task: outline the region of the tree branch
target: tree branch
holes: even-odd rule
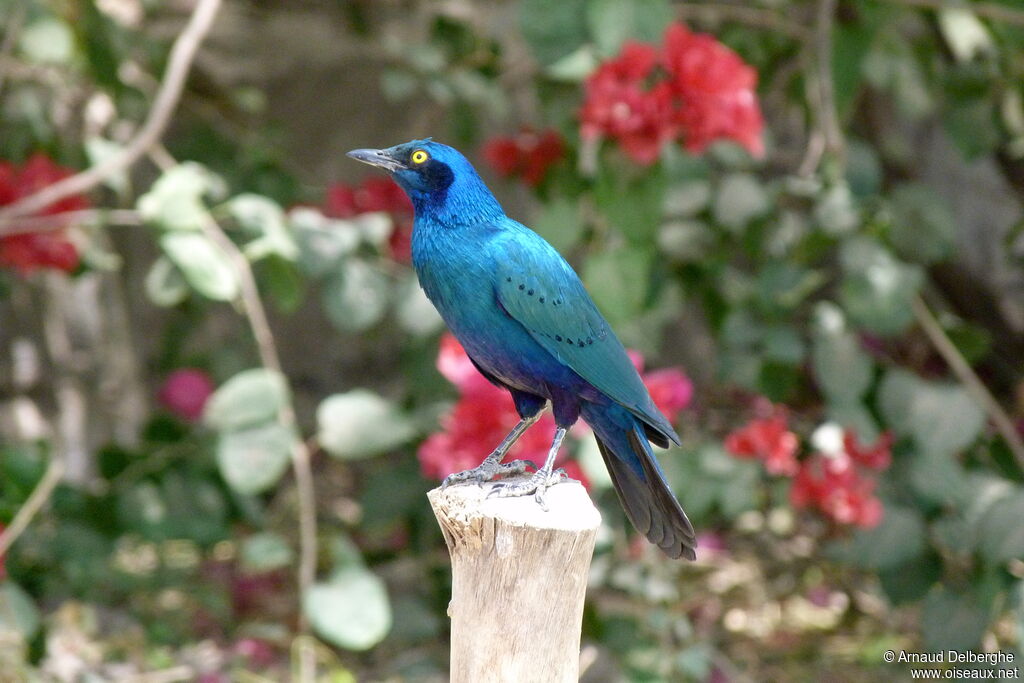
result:
[[[909,7],[939,11],[945,9],[963,9],[985,18],[1009,24],[1024,26],[1024,11],[1014,9],[1000,4],[987,2],[949,2],[945,0],[884,0],[892,4],[901,5]]]
[[[179,101],[193,61],[199,46],[206,35],[221,4],[221,0],[199,0],[186,26],[172,46],[168,66],[148,117],[134,139],[119,153],[81,172],[46,187],[31,195],[0,209],[0,226],[14,218],[34,214],[60,200],[87,192],[112,176],[129,168],[161,138]]]
[[[808,49],[813,49],[814,57],[808,73],[808,100],[813,112],[813,125],[809,135],[807,151],[798,171],[798,175],[810,176],[817,170],[824,155],[828,153],[838,157],[842,167],[845,145],[836,110],[832,69],[833,46],[832,37],[837,0],[818,0],[815,13],[814,40]]]
[[[62,229],[76,223],[101,223],[121,225],[141,225],[144,221],[139,213],[130,209],[112,209],[96,208],[62,212],[53,214],[18,217],[5,224],[0,224],[0,238],[16,235],[43,232]]]
[[[778,32],[798,40],[804,41],[810,38],[811,32],[799,23],[791,21],[780,13],[770,10],[738,4],[683,2],[676,5],[678,13],[681,17],[714,22],[733,21],[758,28],[767,29]]]
[[[2,44],[0,44],[0,59],[5,60],[13,51],[18,41],[26,14],[26,7],[25,3],[17,3],[10,11],[5,19],[5,35]],[[0,68],[0,93],[2,93],[7,74],[5,69]]]
[[[1021,470],[1024,471],[1024,442],[1012,421],[995,398],[946,334],[937,320],[921,297],[917,295],[912,302],[915,317],[932,344],[949,366],[952,371],[981,405],[1006,443]]]
[[[282,367],[276,345],[250,264],[238,247],[212,218],[208,217],[203,226],[204,233],[228,255],[240,284],[241,300],[244,314],[249,322],[257,347],[261,362],[264,367],[282,374]],[[291,457],[298,495],[300,541],[300,552],[298,574],[300,600],[307,595],[315,580],[317,552],[317,530],[314,483],[312,474],[310,449],[305,441],[298,439],[293,442]],[[304,683],[315,680],[315,652],[303,647],[300,658],[298,680]],[[279,419],[286,428],[296,428],[297,421],[292,403],[287,401],[280,411]],[[303,614],[300,618],[300,631],[308,631],[308,622]]]
[[[25,503],[21,506],[9,525],[0,534],[0,560],[9,549],[25,530],[50,497],[63,476],[65,469],[65,464],[62,456],[55,452],[51,457],[48,467]]]

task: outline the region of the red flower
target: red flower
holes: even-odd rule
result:
[[[683,24],[672,24],[665,32],[663,52],[651,45],[627,42],[618,56],[602,64],[585,82],[585,101],[580,111],[581,135],[587,141],[607,136],[615,139],[630,157],[644,165],[653,164],[665,142],[681,137],[687,151],[698,153],[716,139],[733,139],[755,155],[763,154],[762,130],[763,122],[755,93],[757,73],[732,51],[708,35],[691,33]]]
[[[168,411],[181,418],[188,421],[198,420],[202,415],[206,402],[214,390],[214,383],[204,371],[192,368],[174,370],[165,380],[158,393],[158,400]]]
[[[668,27],[665,34],[665,66],[672,78],[673,91],[680,98],[676,119],[683,131],[684,145],[689,152],[698,153],[716,139],[731,139],[742,145],[754,156],[761,156],[764,151],[762,137],[763,121],[755,92],[758,74],[734,52],[709,35],[692,33],[684,25],[676,23]]]
[[[564,155],[565,147],[562,137],[557,131],[549,129],[539,133],[525,126],[516,136],[496,136],[486,142],[482,151],[485,160],[502,177],[521,177],[528,185],[536,187],[544,180],[550,167],[559,161]]]
[[[441,479],[450,474],[477,466],[490,451],[497,446],[520,420],[509,393],[486,380],[476,369],[460,344],[451,334],[442,337],[437,364],[439,371],[459,389],[461,396],[452,411],[441,420],[442,431],[431,436],[421,445],[418,454],[424,476]],[[538,467],[542,465],[547,455],[555,429],[554,419],[548,412],[523,435],[507,455],[506,460],[523,459],[532,460]],[[565,456],[561,455],[557,462],[560,466]]]
[[[0,266],[12,267],[25,275],[41,268],[52,268],[68,272],[74,271],[79,265],[79,255],[75,246],[66,238],[63,229],[59,229],[0,237]],[[66,177],[72,175],[73,171],[57,165],[44,155],[35,153],[20,169],[6,162],[0,162],[0,206],[10,204]],[[56,202],[42,211],[42,215],[53,215],[85,208],[89,205],[83,196],[72,196]]]
[[[797,435],[788,430],[787,417],[784,407],[767,404],[768,416],[756,418],[743,427],[729,434],[724,443],[727,450],[735,456],[747,458],[760,458],[764,463],[765,469],[771,474],[791,476],[797,473],[798,463],[795,457],[799,443]]]
[[[615,139],[629,156],[640,164],[648,165],[656,161],[662,146],[678,133],[673,119],[671,90],[665,82],[647,85],[659,62],[659,53],[653,46],[629,41],[625,44],[619,56],[603,63],[585,82],[585,100],[580,112],[581,136],[587,140],[595,140],[605,136]]]
[[[841,452],[833,455],[816,454],[802,463],[794,479],[790,494],[791,503],[796,507],[816,507],[826,516],[841,524],[851,524],[867,528],[875,527],[881,521],[884,511],[880,500],[874,496],[875,480],[860,475],[854,462],[847,453]]]
[[[868,447],[860,444],[854,431],[846,430],[843,435],[843,446],[845,451],[854,462],[868,468],[878,470],[885,470],[891,463],[891,447],[893,443],[893,434],[887,431],[881,434],[873,446]]]
[[[395,226],[389,240],[389,250],[393,259],[405,263],[411,261],[411,236],[413,220],[413,205],[405,193],[391,178],[380,176],[369,176],[358,185],[353,186],[338,183],[329,187],[326,194],[324,209],[325,215],[336,218],[352,218],[363,213],[378,212],[385,212],[389,214]]]

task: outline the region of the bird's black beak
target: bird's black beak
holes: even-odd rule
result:
[[[407,166],[393,156],[388,149],[358,149],[347,152],[347,156],[367,164],[383,168],[389,171],[395,171],[407,168]]]

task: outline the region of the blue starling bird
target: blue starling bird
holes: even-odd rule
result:
[[[422,287],[477,368],[491,382],[510,391],[521,420],[504,441],[475,468],[449,476],[442,486],[463,482],[482,482],[527,471],[527,461],[501,462],[510,447],[539,418],[550,402],[557,429],[545,463],[526,480],[498,482],[490,494],[501,496],[534,495],[542,506],[544,490],[562,479],[563,473],[553,472],[553,463],[566,432],[580,417],[591,426],[620,501],[632,524],[670,557],[694,559],[696,543],[692,525],[667,484],[648,441],[663,447],[680,443],[678,435],[653,402],[624,349],[569,264],[544,238],[509,217],[467,159],[454,149],[426,138],[384,149],[360,149],[349,152],[349,157],[387,170],[410,197],[416,210],[412,240],[412,261]]]

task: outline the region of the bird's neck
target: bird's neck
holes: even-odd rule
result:
[[[497,220],[504,216],[504,212],[497,200],[479,177],[474,174],[470,177],[457,178],[449,187],[425,192],[409,192],[418,221],[430,222],[445,227],[452,228]]]

